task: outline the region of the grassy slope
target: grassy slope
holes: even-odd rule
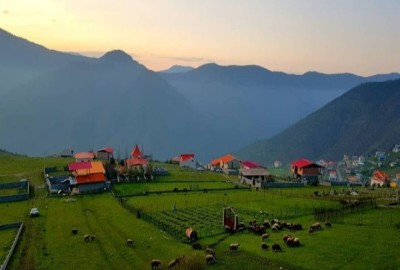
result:
[[[28,201],[0,204],[0,224],[24,220],[26,227],[9,269],[147,269],[152,258],[162,259],[164,270],[168,261],[182,254],[188,255],[193,253],[190,246],[177,242],[158,229],[129,213],[109,194],[83,196],[69,202],[70,197],[47,198],[45,189],[39,187],[44,183],[40,173],[44,159],[19,158],[0,163],[0,171],[6,171],[10,179],[18,180],[20,175],[29,178],[36,186],[34,198]],[[284,248],[283,253],[274,253],[270,250],[262,252],[260,248],[260,238],[247,232],[231,236],[223,235],[202,239],[201,244],[206,245],[218,243],[215,247],[218,263],[207,268],[214,269],[258,269],[262,267],[270,269],[332,269],[396,269],[400,262],[397,252],[397,240],[399,238],[400,208],[367,211],[361,215],[363,225],[360,226],[360,214],[347,215],[341,223],[310,236],[306,230],[293,234],[301,238],[302,246],[296,249]],[[169,195],[165,194],[131,198],[128,201],[136,205],[142,205],[153,211],[160,211],[163,203],[167,209],[176,201],[177,209],[199,204],[213,205],[224,203],[255,211],[262,209],[271,213],[297,204],[308,213],[313,205],[332,204],[320,198],[313,198],[311,193],[321,188],[267,190],[265,200],[263,191],[246,191],[217,192]],[[312,214],[298,216],[290,220],[306,225],[314,222]],[[38,206],[42,216],[32,219],[26,216],[32,206]],[[282,235],[288,231],[273,234],[267,243],[282,243]],[[241,242],[240,250],[237,254],[228,251],[229,243]],[[81,236],[86,233],[94,233],[97,239],[86,244]],[[46,160],[47,166],[63,166],[66,160]],[[134,239],[136,243],[135,248],[128,248],[125,243],[127,237]],[[74,226],[79,229],[79,235],[74,236],[69,233]],[[380,223],[382,213],[382,226]]]

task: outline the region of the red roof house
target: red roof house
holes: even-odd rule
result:
[[[113,155],[114,149],[111,147],[105,147],[103,148],[98,150],[96,154],[96,158],[101,159],[110,159]]]
[[[386,173],[384,171],[380,171],[378,170],[374,172],[371,178],[371,186],[375,184],[376,185],[382,186],[388,183],[390,179],[390,176]]]
[[[255,162],[251,161],[244,161],[239,164],[241,164],[241,168],[244,169],[263,168],[261,167],[264,167],[259,164]]]
[[[180,167],[183,168],[196,169],[197,165],[197,162],[195,160],[195,155],[193,154],[181,154],[180,157]]]
[[[304,178],[317,180],[320,173],[321,166],[306,159],[299,159],[291,164],[291,171],[294,176],[299,179],[304,179]]]
[[[134,149],[132,150],[131,154],[131,158],[142,158],[142,153],[139,148],[137,144],[136,144]]]
[[[235,157],[232,155],[228,154],[219,158],[212,160],[210,164],[212,167],[216,167],[230,169],[239,169],[240,167],[240,161]]]

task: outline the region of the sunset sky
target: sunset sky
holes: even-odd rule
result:
[[[223,65],[239,65],[256,64],[272,70],[276,70],[299,74],[312,70],[328,73],[350,72],[362,75],[368,75],[377,73],[400,72],[400,1],[394,0],[223,0],[44,0],[37,1],[27,0],[0,0],[0,28],[34,42],[56,50],[81,53],[86,55],[99,56],[112,49],[122,49],[150,69],[161,70],[176,64],[196,67],[204,63],[213,62]]]

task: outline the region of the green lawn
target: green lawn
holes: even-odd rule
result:
[[[4,261],[10,249],[18,230],[17,228],[10,228],[12,229],[0,230],[0,264]]]
[[[181,182],[166,182],[130,183],[123,183],[114,185],[114,188],[113,188],[115,195],[125,195],[142,194],[145,192],[151,192],[174,191],[176,188],[178,191],[182,191],[185,189],[188,191],[201,191],[205,189],[225,189],[234,188],[236,184],[231,182],[221,181],[207,181],[195,182],[191,181],[185,182],[179,181]]]

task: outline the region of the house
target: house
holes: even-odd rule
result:
[[[195,155],[193,154],[182,154],[180,155],[180,159],[179,163],[182,170],[184,168],[191,169],[195,170],[197,167],[197,163],[195,160]]]
[[[375,156],[376,158],[377,156],[378,161],[385,161],[386,159],[386,153],[383,151],[376,151]]]
[[[270,175],[266,168],[258,167],[255,167],[251,168],[244,168],[240,169],[239,174],[239,181],[246,184],[250,185],[253,187],[261,187],[263,182],[269,179]]]
[[[371,186],[376,185],[381,186],[386,185],[389,181],[390,180],[390,176],[386,173],[384,171],[376,170],[371,177]]]
[[[216,159],[215,158],[212,162],[211,160],[211,166],[214,167],[225,169],[239,169],[240,167],[240,161],[236,158],[233,156],[229,154],[228,154]]]
[[[336,181],[337,179],[337,172],[336,170],[332,170],[330,171],[329,172],[329,181]]]
[[[282,162],[278,160],[277,159],[274,163],[274,167],[277,168],[283,167],[282,166]]]
[[[78,162],[88,162],[93,161],[95,157],[94,153],[90,152],[79,152],[75,154],[74,157],[77,163]]]
[[[291,171],[294,176],[298,179],[307,180],[318,180],[319,176],[321,173],[320,172],[323,167],[306,159],[301,159],[296,161],[291,164]]]
[[[210,165],[213,170],[220,169],[222,169],[224,173],[229,174],[238,174],[240,167],[240,161],[235,157],[229,154],[228,154],[216,159],[215,159],[211,161]]]
[[[103,148],[98,150],[96,154],[96,158],[99,159],[109,160],[109,159],[113,157],[113,153],[114,151],[112,147],[105,147]]]
[[[126,164],[127,168],[138,167],[144,167],[148,165],[148,161],[146,159],[142,158],[142,153],[139,148],[137,144],[136,144],[134,148],[131,152],[130,159],[126,160]]]
[[[397,144],[393,147],[392,152],[396,153],[400,152],[400,144]]]
[[[60,151],[59,157],[65,158],[69,158],[73,157],[74,153],[74,150],[70,149],[67,149],[63,150],[61,153]]]
[[[70,177],[70,183],[71,193],[79,193],[77,194],[88,193],[103,192],[107,187],[105,174],[105,170],[101,161],[92,161],[90,162],[80,162],[72,163],[68,164],[68,169],[74,177]]]

